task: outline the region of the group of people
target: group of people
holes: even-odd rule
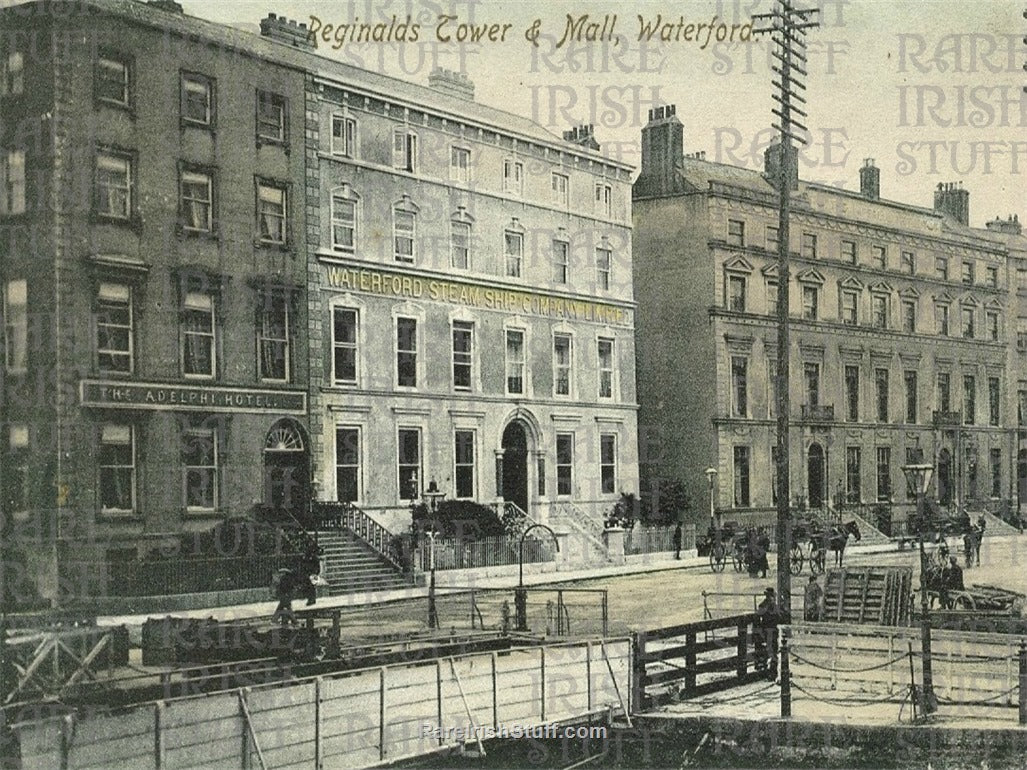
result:
[[[976,564],[981,565],[981,545],[986,525],[985,518],[983,514],[978,518],[976,525],[971,525],[968,515],[964,511],[962,524],[965,564],[968,569]]]
[[[766,531],[751,529],[747,533],[747,540],[745,545],[746,561],[749,576],[753,578],[760,577],[766,579],[769,568],[768,554],[771,543]]]
[[[307,545],[296,569],[282,568],[273,575],[271,588],[274,598],[279,601],[272,617],[272,623],[291,624],[296,623],[296,616],[291,603],[296,598],[305,598],[307,607],[316,603],[316,586],[324,581],[319,579],[321,571],[321,558],[322,550],[311,540]]]

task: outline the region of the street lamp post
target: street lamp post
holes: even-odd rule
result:
[[[438,533],[437,524],[438,505],[441,499],[445,497],[445,493],[439,490],[434,478],[430,480],[428,488],[422,495],[426,498],[432,519],[431,529],[426,532],[429,539],[429,568],[430,574],[428,600],[428,624],[430,629],[439,629],[436,601],[436,552],[435,541]]]
[[[924,498],[935,468],[930,464],[909,464],[901,467],[910,486],[915,490],[916,496],[917,524],[920,561],[921,619],[922,686],[921,713],[927,715],[937,711],[938,705],[933,686],[931,640],[931,630],[927,581],[927,559],[924,546]]]
[[[716,521],[714,487],[716,477],[718,472],[715,468],[711,466],[704,471],[708,479],[709,488],[710,510],[710,526],[715,531],[720,530],[716,525]]]

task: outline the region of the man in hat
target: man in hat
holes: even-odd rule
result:
[[[280,568],[272,579],[272,590],[275,597],[279,602],[272,616],[272,623],[279,622],[283,625],[296,623],[296,617],[292,607],[293,595],[297,588],[297,575],[292,570],[285,568]]]
[[[807,621],[820,621],[822,614],[822,605],[824,597],[824,593],[817,580],[816,575],[810,575],[804,594],[804,619]]]
[[[754,650],[756,671],[767,671],[768,679],[773,680],[777,677],[777,628],[780,613],[774,588],[768,587],[764,593],[764,597],[757,609],[754,627]]]

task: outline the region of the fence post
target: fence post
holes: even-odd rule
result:
[[[323,695],[322,691],[323,683],[322,676],[317,676],[314,681],[315,714],[314,727],[314,734],[315,770],[320,770],[323,766],[322,723],[322,709]]]
[[[748,654],[748,621],[741,621],[738,625],[737,630],[738,630],[736,675],[740,678],[744,678],[747,672]]]
[[[791,717],[790,669],[790,656],[788,646],[788,639],[783,633],[780,648],[781,662],[780,660],[781,717]]]
[[[603,589],[602,596],[602,632],[604,637],[608,636],[608,589]]]
[[[387,716],[386,701],[386,667],[381,667],[379,671],[379,760],[384,760],[387,754],[386,743],[386,720]]]
[[[1019,725],[1027,725],[1027,642],[1021,640],[1018,654],[1019,664]]]
[[[493,725],[497,730],[499,726],[498,711],[498,653],[494,651],[491,654],[491,674],[492,696],[492,709]]]
[[[165,705],[163,701],[159,701],[154,704],[154,740],[155,770],[163,770],[166,766],[166,756],[164,736],[164,711]]]
[[[685,698],[693,697],[696,685],[696,673],[695,669],[697,661],[697,656],[695,647],[697,640],[695,631],[690,631],[686,633],[686,648],[685,659],[686,663],[685,684]]]
[[[645,710],[645,685],[646,667],[645,663],[646,631],[637,631],[632,634],[632,666],[630,708],[632,712]]]
[[[546,667],[546,649],[543,645],[539,647],[540,655],[540,688],[541,720],[544,724],[546,720],[546,691],[545,687]]]

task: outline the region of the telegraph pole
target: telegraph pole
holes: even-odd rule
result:
[[[795,115],[807,118],[807,113],[792,103],[806,104],[806,100],[796,90],[805,90],[806,62],[806,30],[820,25],[808,19],[818,10],[799,10],[794,7],[791,0],[777,0],[774,12],[756,15],[752,18],[768,24],[753,33],[770,34],[775,48],[772,53],[781,65],[771,67],[777,78],[772,81],[776,90],[773,97],[780,107],[771,109],[778,121],[772,126],[780,131],[780,154],[777,165],[779,189],[777,341],[777,370],[775,399],[777,411],[776,462],[777,484],[777,568],[778,602],[789,620],[791,606],[790,561],[791,539],[789,468],[789,420],[790,416],[789,379],[789,229],[791,180],[793,172],[793,142],[805,143],[803,136],[795,133],[796,128],[807,133],[807,127],[795,119]]]

